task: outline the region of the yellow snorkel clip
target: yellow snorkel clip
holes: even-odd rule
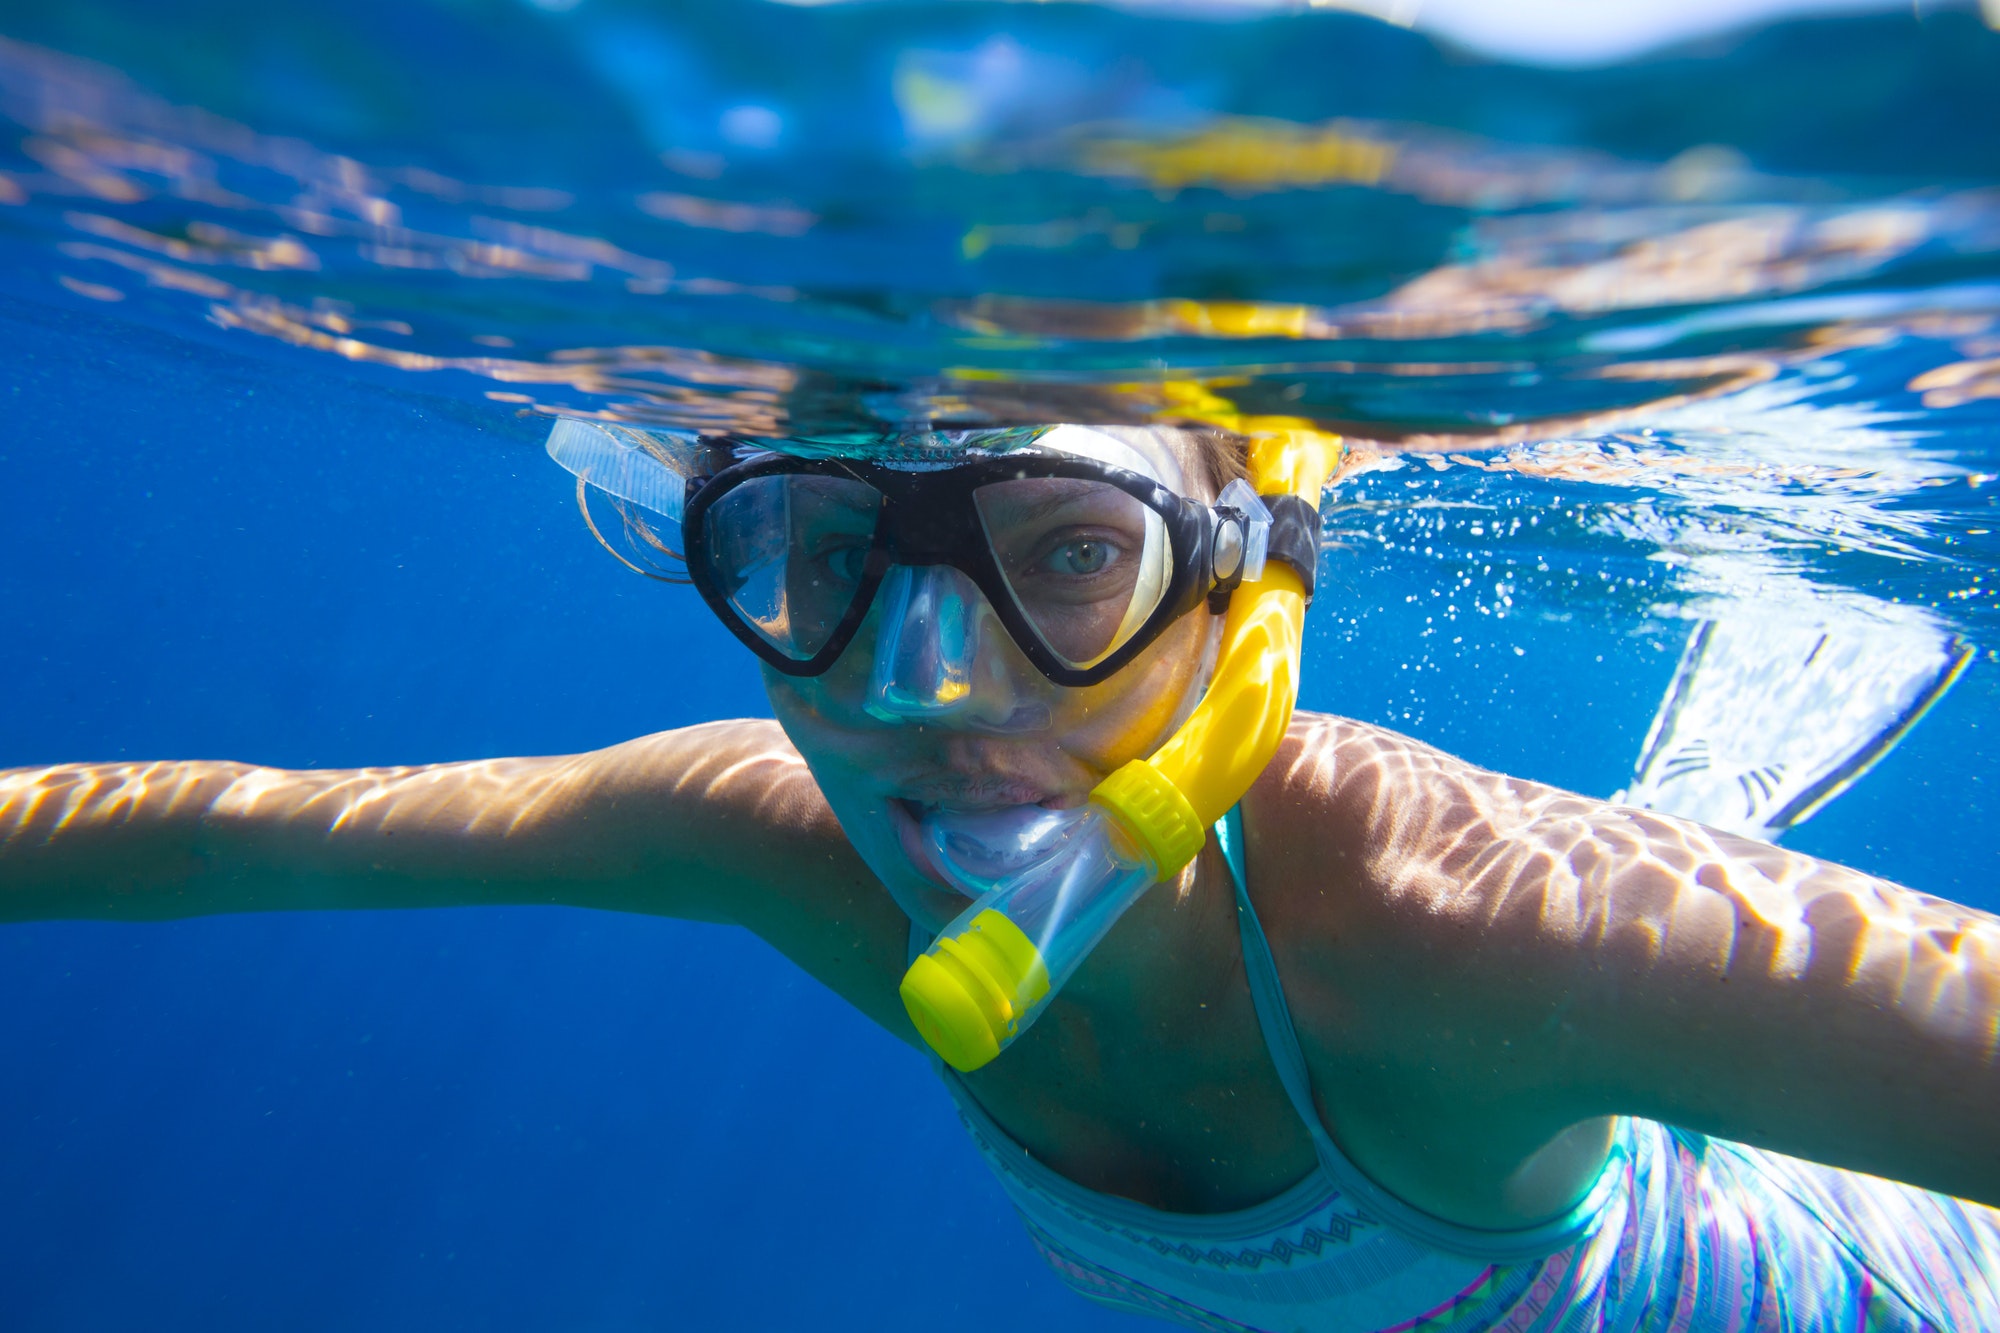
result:
[[[918,1033],[950,1066],[968,1072],[989,1062],[1025,1029],[1118,917],[1154,883],[1173,878],[1201,851],[1209,827],[1237,803],[1272,759],[1288,728],[1297,695],[1306,590],[1296,571],[1273,559],[1254,582],[1244,581],[1231,595],[1212,684],[1192,715],[1154,755],[1127,763],[1093,789],[1087,811],[1058,852],[1000,883],[960,915],[910,967],[899,990]],[[1250,444],[1248,479],[1260,496],[1297,496],[1317,511],[1320,493],[1344,452],[1338,436],[1289,428],[1262,434]]]

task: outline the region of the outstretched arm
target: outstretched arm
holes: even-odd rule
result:
[[[562,903],[731,923],[750,927],[898,1034],[906,1027],[893,987],[901,962],[901,915],[846,842],[804,764],[774,723],[744,720],[687,728],[580,755],[357,770],[291,771],[212,761],[67,765],[0,773],[0,920],[75,918],[146,920],[242,911]]]
[[[2000,1205],[2000,919],[1777,847],[1485,771],[1401,736],[1337,719],[1313,718],[1294,730],[1260,839],[1252,828],[1252,854],[1310,888],[1291,903],[1289,975],[1318,1030],[1305,1036],[1338,1137],[1386,1163],[1384,1184],[1437,1211],[1490,1226],[1549,1210],[1552,1195],[1523,1189],[1596,1117],[1628,1113]]]

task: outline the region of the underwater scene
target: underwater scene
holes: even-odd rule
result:
[[[550,459],[560,420],[620,448],[727,433],[823,455],[882,438],[916,459],[948,432],[1072,423],[1338,435],[1345,449],[1323,501],[1317,597],[1305,622],[1299,706],[1383,725],[1500,771],[1765,839],[1992,913],[2000,904],[2000,263],[2000,9],[1921,4],[1732,27],[1609,62],[1552,66],[1474,51],[1391,10],[731,0],[65,0],[0,5],[0,692],[0,768],[195,757],[314,769],[574,753],[705,720],[772,715],[753,658],[680,579],[660,507]],[[0,1326],[9,1329],[1143,1329],[1151,1323],[1079,1300],[1041,1260],[928,1064],[745,930],[556,905],[12,923],[0,929]]]

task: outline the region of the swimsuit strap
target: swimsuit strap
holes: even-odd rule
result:
[[[1311,1137],[1323,1167],[1338,1182],[1351,1169],[1326,1130],[1314,1100],[1308,1070],[1269,944],[1248,894],[1240,807],[1232,807],[1213,828],[1233,880],[1243,958],[1257,1018],[1273,1065],[1286,1092]]]
[[[1271,949],[1249,897],[1240,807],[1234,807],[1213,826],[1234,885],[1244,963],[1258,1021],[1278,1076],[1312,1140],[1322,1170],[1334,1185],[1373,1216],[1408,1238],[1434,1249],[1506,1263],[1544,1256],[1578,1239],[1594,1222],[1612,1177],[1608,1169],[1570,1213],[1546,1223],[1517,1231],[1493,1232],[1464,1227],[1430,1215],[1395,1197],[1363,1173],[1334,1142],[1318,1112],[1307,1067]]]

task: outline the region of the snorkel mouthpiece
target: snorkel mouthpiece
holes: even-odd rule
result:
[[[918,1033],[953,1067],[967,1072],[988,1063],[1026,1028],[1118,918],[1161,874],[1095,800],[1077,813],[1058,843],[1033,863],[1007,876],[956,919],[910,967],[900,990]],[[942,839],[933,831],[934,849]]]
[[[909,968],[899,991],[919,1035],[953,1068],[968,1072],[987,1064],[1028,1027],[1122,914],[1154,884],[1179,874],[1200,852],[1208,827],[1240,800],[1275,753],[1288,727],[1296,697],[1306,593],[1294,569],[1274,559],[1236,589],[1230,601],[1213,682],[1203,700],[1172,738],[1148,759],[1133,760],[1102,781],[1059,837],[1044,820],[1022,819],[1017,829],[1034,831],[1034,845],[1009,852],[1006,829],[991,817],[932,816],[927,829],[940,862],[967,890],[985,889]],[[1259,496],[1295,496],[1313,507],[1342,450],[1337,437],[1309,431],[1283,431],[1252,442],[1249,479]],[[1009,867],[1003,878],[989,882],[978,867]]]

